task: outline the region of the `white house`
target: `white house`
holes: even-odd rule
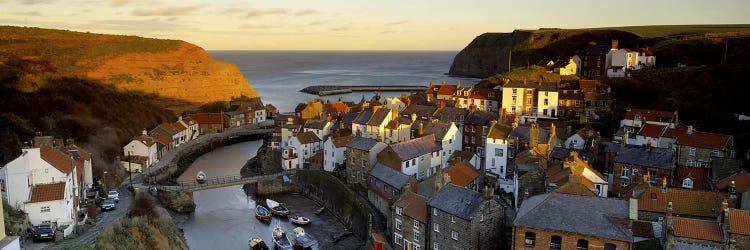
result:
[[[299,163],[306,164],[309,159],[314,155],[323,150],[322,140],[313,132],[302,132],[291,138],[290,146],[294,147],[296,152],[298,153]]]
[[[540,84],[539,88],[537,92],[537,101],[536,116],[546,118],[557,118],[558,102],[558,88],[557,83],[551,82],[545,82]]]
[[[397,117],[397,110],[390,110],[384,107],[380,106],[373,106],[372,111],[372,115],[368,121],[363,124],[360,124],[360,126],[367,126],[362,135],[362,137],[374,139],[382,142],[384,140],[386,129],[386,125],[395,117]]]
[[[585,149],[587,150],[593,148],[597,134],[597,132],[588,124],[584,127],[575,132],[569,137],[564,141],[563,147],[570,149],[584,150]]]
[[[402,111],[407,105],[398,97],[389,97],[391,98],[386,98],[386,108],[391,109],[395,109],[399,111]],[[404,98],[409,98],[405,96],[404,96]]]
[[[132,140],[127,144],[123,148],[123,156],[127,158],[128,156],[137,157],[143,157],[147,158],[146,165],[150,166],[158,161],[157,155],[158,151],[157,147],[157,143],[155,139],[147,135],[145,129],[142,134]]]
[[[283,148],[282,153],[282,168],[285,170],[296,169],[301,168],[301,165],[299,164],[299,160],[296,148],[292,146],[287,146]]]
[[[66,181],[46,184],[38,184],[31,187],[31,196],[24,206],[23,210],[28,213],[29,219],[32,225],[38,225],[42,223],[57,223],[59,227],[72,224],[75,220],[76,213],[75,209],[76,205],[74,197],[74,192],[72,184],[72,177]]]
[[[624,118],[620,123],[620,127],[617,133],[612,137],[617,141],[622,141],[627,131],[629,137],[628,144],[636,144],[636,135],[645,124],[651,124],[661,126],[668,126],[668,129],[674,129],[679,124],[678,113],[677,111],[671,111],[653,110],[643,109],[627,108]]]
[[[434,134],[435,136],[436,142],[440,144],[443,150],[441,158],[441,166],[447,166],[448,159],[454,152],[462,149],[462,141],[463,137],[461,133],[453,122],[449,123],[436,120],[433,120],[423,128],[423,135],[427,135]]]
[[[508,138],[512,130],[512,127],[501,122],[493,122],[487,135],[486,144],[487,151],[485,163],[485,170],[487,174],[495,177],[498,179],[505,179],[507,174],[508,158],[509,154],[508,150],[509,142]]]
[[[293,137],[302,130],[302,126],[298,124],[286,124],[281,126],[281,142],[280,147],[283,148],[287,146],[289,146],[289,144],[292,138]]]
[[[337,165],[344,164],[346,147],[354,138],[353,136],[344,136],[335,138],[333,137],[328,137],[324,144],[324,170],[331,172],[335,169]]]
[[[422,180],[431,176],[439,171],[441,167],[442,153],[442,146],[436,142],[435,135],[431,134],[429,135],[390,145],[377,155],[378,161],[395,169],[399,169],[402,173],[413,176],[418,180]]]
[[[608,188],[608,184],[607,180],[601,173],[594,169],[585,162],[578,157],[578,151],[570,151],[570,156],[563,163],[563,169],[569,171],[571,174],[579,176],[587,180],[587,182],[583,182],[590,190],[596,194],[601,197],[607,197]]]
[[[303,132],[312,132],[319,138],[323,140],[327,139],[331,132],[331,128],[332,124],[329,118],[321,120],[307,120],[303,126]]]
[[[184,134],[186,135],[186,141],[189,141],[197,138],[200,134],[200,127],[198,123],[193,119],[189,117],[182,118],[181,115],[175,123],[175,124],[179,123],[180,124],[187,129],[185,130]]]
[[[499,89],[489,88],[485,88],[473,87],[470,94],[468,98],[468,104],[467,108],[477,110],[493,112],[498,112],[500,104],[499,103],[502,93]]]

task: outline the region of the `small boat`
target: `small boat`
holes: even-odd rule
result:
[[[257,205],[256,208],[255,215],[256,213],[256,219],[266,222],[270,222],[270,220],[272,216],[271,212],[266,208],[261,205]]]
[[[300,227],[296,227],[293,231],[295,232],[294,242],[293,246],[294,244],[295,249],[315,250],[319,250],[319,245],[317,241],[310,236],[306,234],[304,229]]]
[[[256,238],[258,237],[254,238],[250,238],[252,239],[248,240],[249,249],[252,250],[269,250],[269,248],[264,241],[260,238]]]
[[[305,225],[309,223],[310,221],[310,219],[305,217],[293,215],[291,216],[290,217],[290,221],[295,224],[301,225]]]
[[[289,210],[280,203],[269,199],[266,199],[266,203],[271,211],[274,215],[283,216],[288,216],[289,214]]]
[[[315,212],[313,213],[317,215],[321,213],[325,210],[325,207],[321,207],[315,211]]]
[[[278,224],[277,224],[275,230],[274,228],[273,233],[274,249],[283,250],[292,250],[293,248],[292,244],[286,233],[282,230]]]
[[[199,171],[196,177],[196,182],[200,184],[201,184],[205,183],[206,179],[206,175],[203,171]]]

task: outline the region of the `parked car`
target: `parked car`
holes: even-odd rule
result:
[[[36,242],[42,240],[48,240],[55,241],[56,231],[56,227],[54,224],[48,223],[43,223],[41,224],[35,228],[33,236],[33,241]]]
[[[117,209],[116,208],[116,203],[114,199],[108,198],[103,201],[101,208],[102,211],[111,210]]]
[[[113,190],[108,192],[107,197],[108,199],[112,199],[117,203],[119,203],[119,193],[117,191]]]

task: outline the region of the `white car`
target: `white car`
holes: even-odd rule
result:
[[[119,193],[116,191],[113,190],[108,192],[107,197],[108,199],[112,199],[117,203],[119,203]]]

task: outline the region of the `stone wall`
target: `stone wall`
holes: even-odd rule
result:
[[[595,237],[576,234],[565,232],[552,231],[533,228],[529,228],[518,226],[513,228],[513,244],[512,249],[524,250],[525,249],[530,249],[525,246],[525,236],[526,232],[531,232],[535,233],[535,247],[531,247],[531,249],[550,249],[551,236],[560,236],[562,239],[562,249],[577,249],[578,240],[581,239],[588,241],[588,249],[595,250],[599,250],[604,249],[604,245],[608,243],[615,244],[616,249],[632,249],[632,243],[617,241]]]

